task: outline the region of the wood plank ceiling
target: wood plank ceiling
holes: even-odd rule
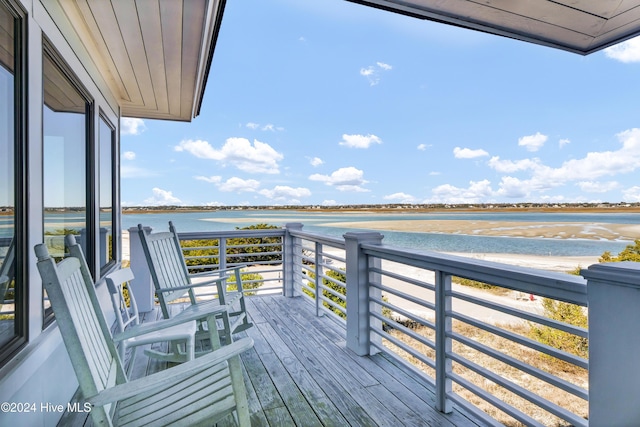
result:
[[[177,120],[189,120],[198,114],[226,0],[40,0],[63,32],[72,30],[116,97],[123,116]],[[640,0],[347,0],[353,2],[421,18],[473,29],[558,48],[581,54],[588,54],[640,34]],[[60,25],[65,19],[68,25]]]
[[[42,1],[63,32],[72,29],[119,102],[122,116],[188,121],[198,114],[224,7],[225,0],[55,0],[55,6],[51,0]],[[59,22],[62,16],[70,24],[66,27]]]
[[[580,54],[589,54],[632,37],[640,34],[640,0],[448,0],[347,0],[354,2],[425,19],[456,25],[558,48]]]

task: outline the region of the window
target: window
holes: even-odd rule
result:
[[[115,176],[114,163],[114,158],[116,143],[116,135],[114,127],[109,123],[105,117],[101,116],[99,127],[99,221],[100,225],[99,232],[99,264],[102,272],[115,261],[116,255],[115,251],[117,247],[114,233],[115,227],[114,200]]]
[[[24,255],[26,236],[24,214],[24,167],[23,163],[24,131],[24,84],[23,68],[24,59],[22,45],[24,39],[22,31],[22,15],[7,3],[0,0],[0,363],[5,361],[26,342],[26,312]]]
[[[90,219],[91,212],[88,188],[88,171],[91,171],[91,163],[87,154],[90,123],[87,119],[91,117],[89,97],[46,40],[43,44],[43,88],[44,94],[43,117],[43,183],[44,205],[44,241],[53,257],[59,260],[65,256],[64,235],[73,233],[83,250],[90,267],[93,266],[93,246],[91,242],[95,241]],[[52,310],[45,294],[44,304],[45,314],[44,325],[48,324],[52,319]]]

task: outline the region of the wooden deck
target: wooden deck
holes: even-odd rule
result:
[[[345,330],[329,317],[315,317],[312,305],[302,298],[287,298],[279,296],[247,297],[249,311],[254,327],[241,334],[251,336],[255,342],[254,348],[242,355],[253,426],[259,426],[400,426],[478,426],[475,422],[457,410],[447,416],[434,410],[434,395],[430,385],[382,355],[359,357],[345,348]],[[148,358],[139,350],[134,362],[132,377],[139,377],[163,369],[163,364]],[[76,414],[65,414],[59,426],[78,426],[91,425],[90,419],[78,418]],[[157,310],[146,314],[145,321],[151,321],[158,317]]]

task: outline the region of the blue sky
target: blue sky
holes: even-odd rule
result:
[[[122,205],[242,205],[426,203],[640,202],[640,38],[585,57],[563,51],[389,13],[341,0],[247,0],[228,1],[200,115],[190,123],[168,122],[127,118],[122,120],[121,143]]]

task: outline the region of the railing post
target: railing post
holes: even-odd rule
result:
[[[638,357],[640,353],[640,342],[638,328],[640,324],[640,262],[620,262],[593,265],[580,272],[587,280],[587,293],[589,313],[589,425],[594,426],[627,426],[636,425],[640,419],[640,365]]]
[[[301,231],[303,227],[303,223],[288,223],[284,225],[285,233],[283,240],[283,295],[287,297],[293,297],[295,286],[294,286],[296,271],[301,274],[301,266],[295,262],[295,244],[297,239],[290,234],[290,231]]]
[[[138,312],[148,312],[154,309],[154,288],[149,269],[139,235],[137,227],[132,227],[127,231],[129,232],[130,258],[130,267],[135,277],[131,284],[131,288],[138,307]],[[149,227],[144,227],[145,233],[150,234],[152,229]]]
[[[452,389],[452,382],[449,376],[452,370],[452,361],[447,357],[447,353],[451,351],[452,347],[452,340],[447,335],[452,331],[452,319],[446,313],[451,310],[452,306],[450,293],[451,289],[451,276],[441,271],[435,271],[435,282],[436,290],[435,297],[436,335],[435,339],[436,349],[436,375],[435,379],[436,387],[436,409],[444,413],[450,413],[452,410],[452,402],[447,397]]]
[[[379,233],[373,232],[349,232],[344,235],[345,243],[346,269],[346,296],[347,326],[347,347],[360,356],[367,355],[371,353],[370,338],[370,304],[369,297],[370,293],[369,280],[368,257],[361,252],[361,243],[380,244],[384,236]]]
[[[221,237],[218,239],[219,259],[219,270],[223,270],[227,268],[227,240],[225,237]]]
[[[322,306],[322,301],[321,296],[323,295],[323,291],[320,285],[323,283],[322,276],[324,274],[324,270],[322,266],[322,244],[316,241],[315,246],[315,268],[314,272],[315,278],[315,306],[316,316],[320,316],[324,314],[321,308]]]

